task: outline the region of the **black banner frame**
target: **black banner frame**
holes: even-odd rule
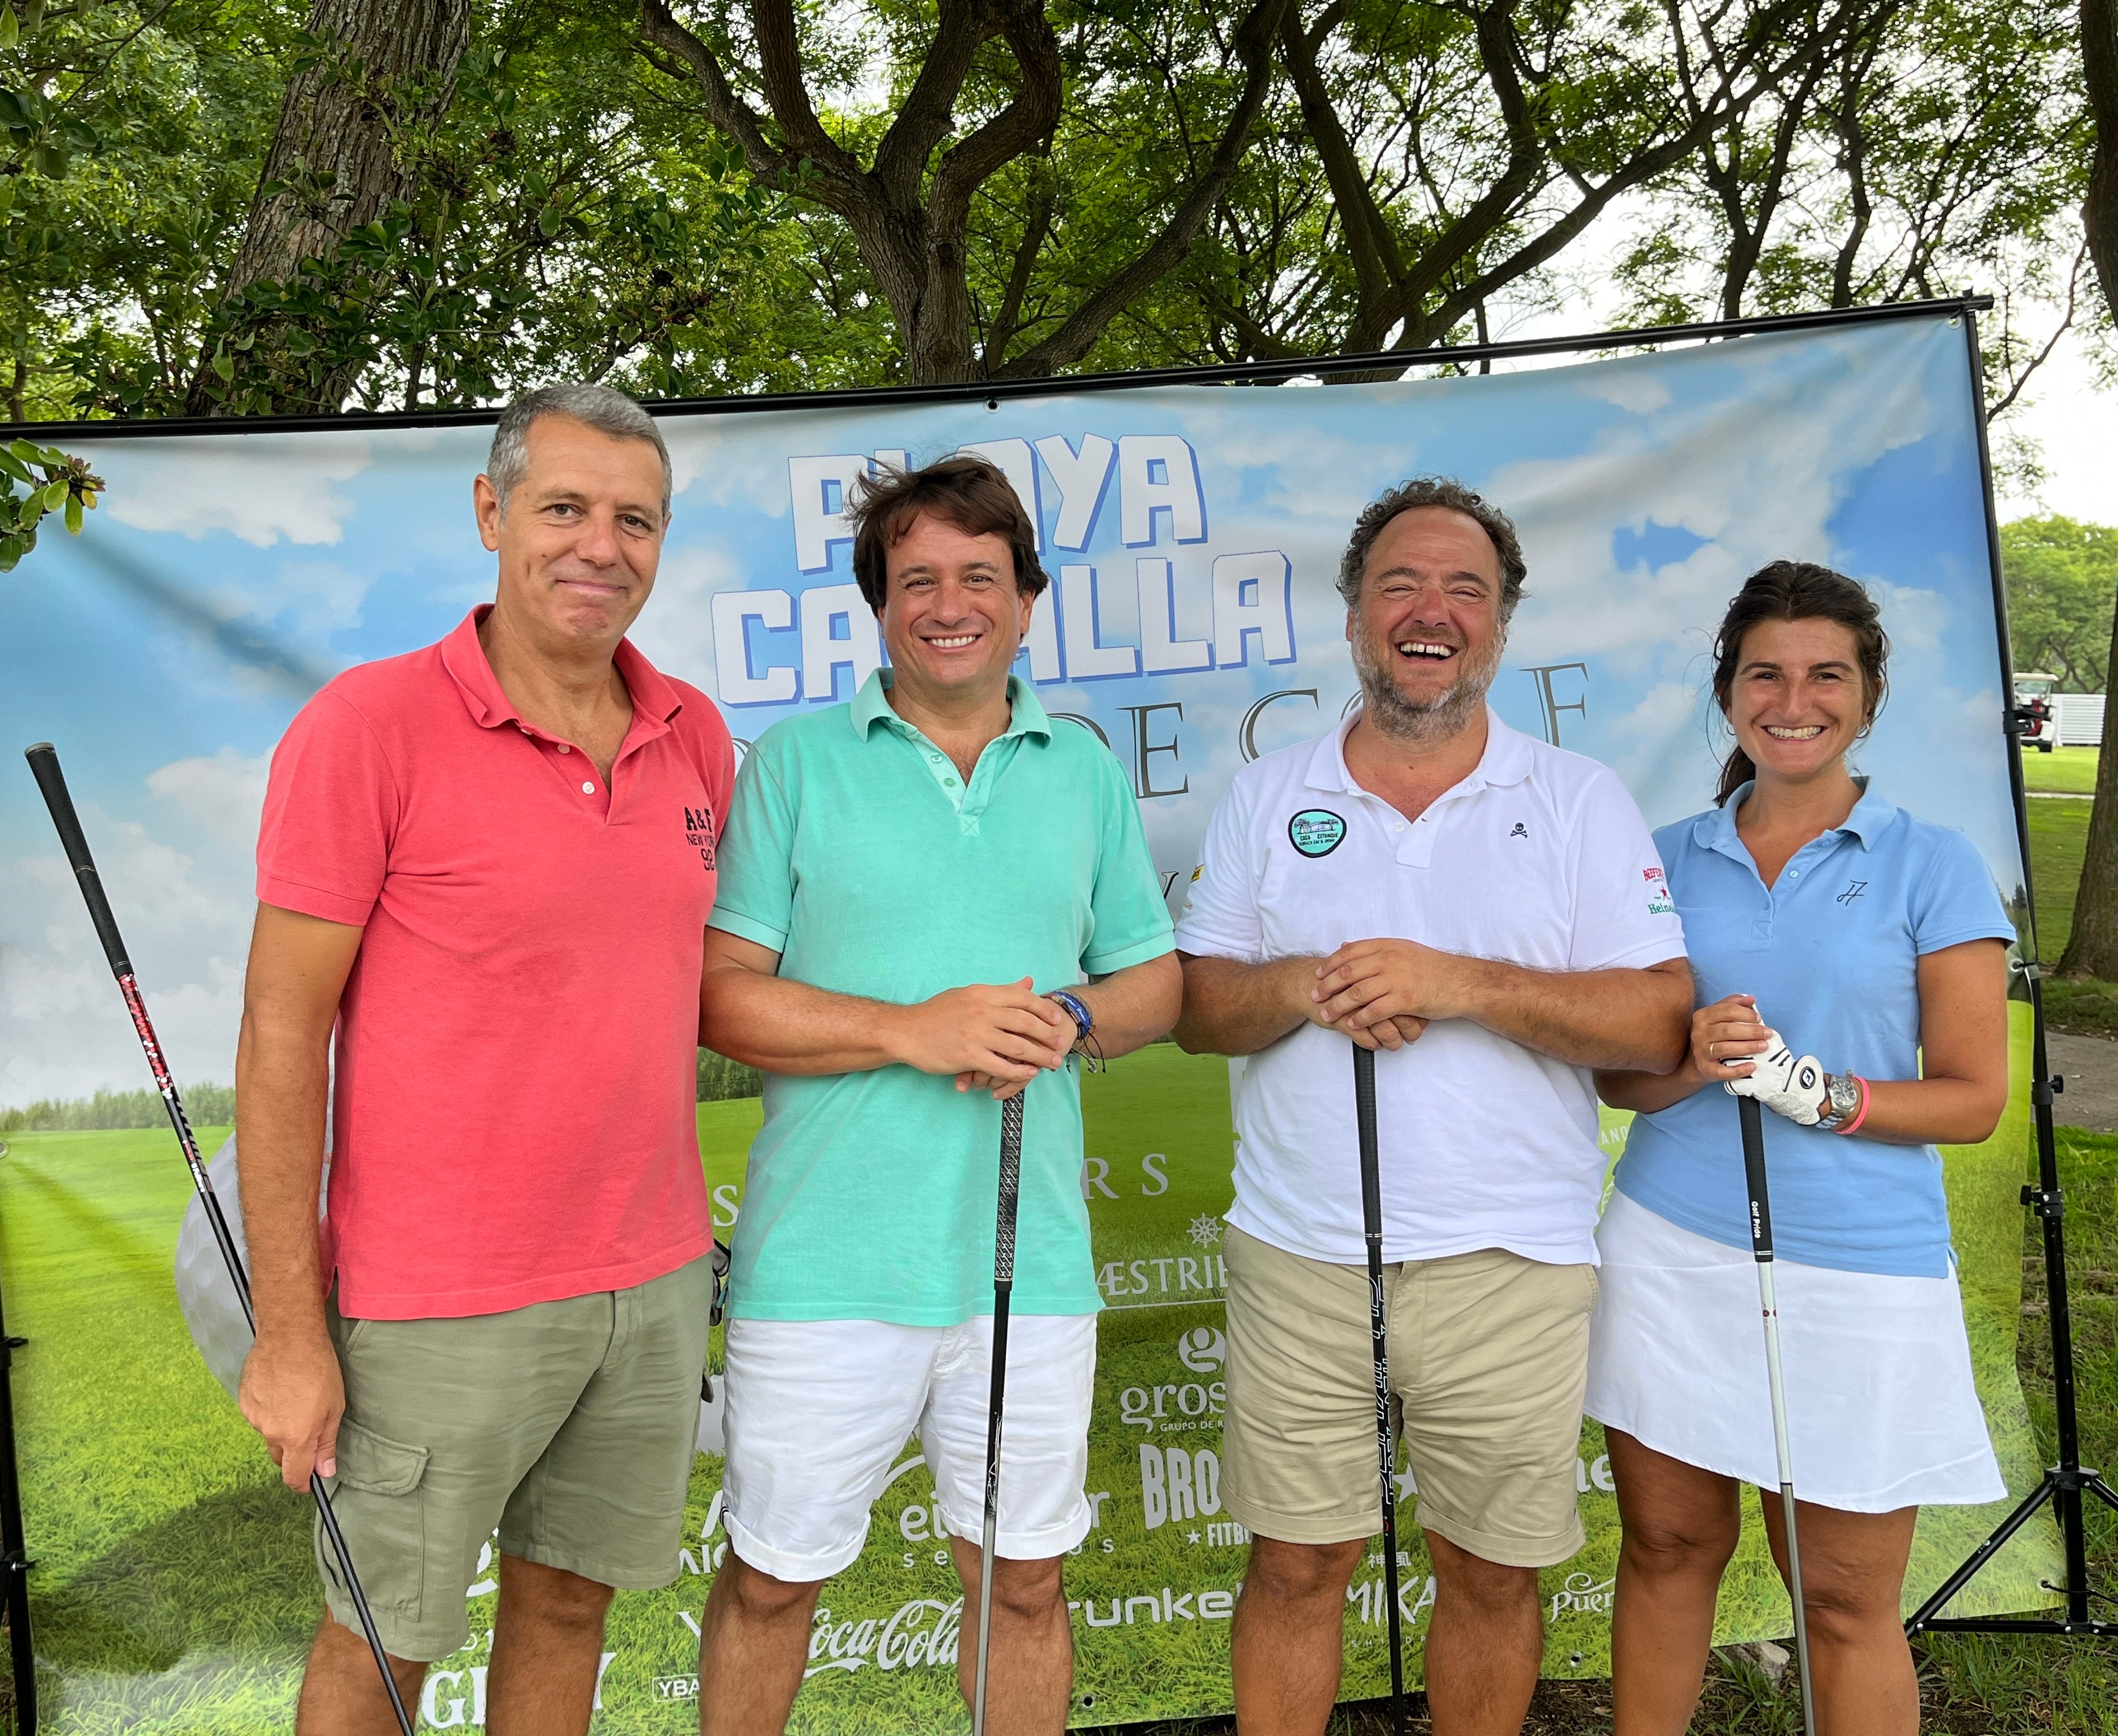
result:
[[[2014,712],[2014,669],[1976,317],[1995,305],[1990,295],[1966,295],[1744,318],[1398,351],[921,386],[894,386],[654,400],[642,405],[658,416],[722,415],[770,410],[1008,399],[1187,385],[1279,385],[1294,379],[1376,376],[1544,356],[1636,350],[1905,319],[1945,317],[1963,326],[1977,441],[1995,622],[2003,681],[2002,725],[2010,741],[2009,769],[2028,934],[2020,970],[2032,1011],[2032,1102],[2039,1180],[2022,1188],[2022,1203],[2042,1220],[2052,1345],[2059,1460],[2003,1522],[1905,1623],[1906,1631],[2118,1636],[2118,1622],[2094,1619],[2087,1560],[2083,1493],[2118,1507],[2118,1493],[2080,1461],[2076,1380],[2065,1251],[2064,1201],[2056,1150],[2052,1099],[2064,1080],[2049,1072],[2024,785]],[[497,408],[263,417],[124,418],[0,424],[0,437],[54,442],[489,425],[499,419]],[[1946,1618],[1939,1613],[2046,1502],[2052,1504],[2065,1552],[2067,1585],[2045,1586],[2065,1595],[2065,1617]],[[36,1684],[27,1585],[30,1562],[21,1509],[9,1370],[14,1349],[27,1343],[0,1328],[0,1597],[8,1612],[20,1736],[36,1736]]]

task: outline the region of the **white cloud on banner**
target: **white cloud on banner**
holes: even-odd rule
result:
[[[354,510],[354,502],[335,485],[361,475],[372,462],[372,441],[368,436],[319,434],[298,437],[229,435],[109,442],[96,451],[97,465],[110,485],[103,508],[120,522],[143,530],[178,533],[196,541],[215,531],[225,531],[257,548],[270,547],[282,540],[298,544],[336,544]]]
[[[95,802],[81,802],[80,814],[171,1066],[181,1081],[231,1080],[252,904],[249,880],[266,762],[226,752],[173,762],[149,775],[147,791],[171,807],[142,818],[114,817]],[[128,1089],[150,1082],[128,1019],[67,863],[54,845],[49,853],[18,857],[10,866],[17,892],[0,960],[0,1104],[87,1095],[99,1088]],[[184,834],[186,848],[169,841]]]

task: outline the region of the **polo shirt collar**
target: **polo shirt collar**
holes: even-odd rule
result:
[[[1489,704],[1486,710],[1489,738],[1477,766],[1454,789],[1467,793],[1486,787],[1505,787],[1524,782],[1533,769],[1533,756],[1529,739],[1505,724]],[[1358,789],[1345,765],[1343,742],[1361,714],[1357,710],[1316,744],[1305,780],[1309,788],[1342,794]]]
[[[456,683],[469,715],[482,728],[497,728],[511,723],[526,727],[493,673],[478,637],[479,628],[495,605],[481,603],[440,644],[441,661]],[[637,738],[644,724],[647,734],[662,734],[682,708],[682,699],[673,685],[626,640],[621,640],[613,655],[613,664],[626,683],[635,709],[635,728],[629,738]]]
[[[1736,832],[1736,813],[1755,785],[1754,779],[1741,785],[1725,803],[1702,815],[1693,828],[1693,840],[1699,846],[1749,861],[1749,854]],[[1897,818],[1901,810],[1873,788],[1871,779],[1861,775],[1854,780],[1861,793],[1846,820],[1828,835],[1852,834],[1865,849],[1870,849]]]
[[[869,675],[849,705],[849,718],[856,734],[866,740],[874,724],[880,720],[910,729],[890,706],[886,692],[895,683],[892,671],[880,666]],[[1052,732],[1051,720],[1029,683],[1010,674],[1007,686],[1011,720],[1001,737],[1034,736],[1049,740]]]

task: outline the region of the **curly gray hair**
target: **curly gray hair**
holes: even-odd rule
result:
[[[1388,490],[1364,509],[1357,520],[1335,582],[1349,609],[1357,604],[1364,571],[1372,547],[1386,525],[1404,512],[1423,507],[1444,507],[1472,517],[1485,531],[1498,554],[1503,581],[1498,613],[1503,625],[1510,619],[1523,595],[1527,569],[1515,528],[1506,515],[1452,477],[1429,476],[1411,479]]]
[[[516,400],[502,414],[495,429],[486,471],[504,518],[511,493],[525,479],[528,465],[527,438],[530,428],[539,417],[563,416],[617,440],[639,440],[652,445],[659,456],[663,476],[663,512],[668,516],[673,489],[672,465],[665,442],[654,419],[632,399],[609,387],[581,382],[565,382],[538,388]]]

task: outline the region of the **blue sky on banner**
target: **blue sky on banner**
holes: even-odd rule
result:
[[[1656,824],[1705,805],[1717,748],[1704,692],[1712,625],[1746,573],[1779,555],[1829,561],[1876,590],[1894,646],[1892,701],[1861,762],[1905,806],[1969,831],[2009,891],[2017,882],[1974,431],[1961,329],[1935,317],[1735,342],[1484,378],[1316,389],[1168,388],[1002,401],[671,418],[677,510],[658,587],[634,637],[654,660],[721,700],[740,738],[799,709],[847,697],[878,654],[837,518],[845,485],[874,455],[925,461],[966,445],[987,451],[1034,502],[1052,589],[1021,664],[1048,707],[1098,729],[1132,773],[1158,866],[1179,900],[1209,806],[1246,757],[1311,736],[1339,716],[1355,690],[1333,579],[1351,519],[1370,498],[1408,474],[1450,472],[1489,493],[1521,528],[1530,578],[1492,699],[1508,722],[1616,766]],[[251,904],[249,860],[271,747],[307,694],[341,668],[432,641],[493,591],[468,502],[490,433],[484,428],[109,442],[94,451],[111,489],[82,539],[49,538],[13,577],[0,704],[12,743],[56,740],[180,1078],[229,1078]],[[0,780],[0,1104],[137,1082],[140,1062],[27,773]]]

